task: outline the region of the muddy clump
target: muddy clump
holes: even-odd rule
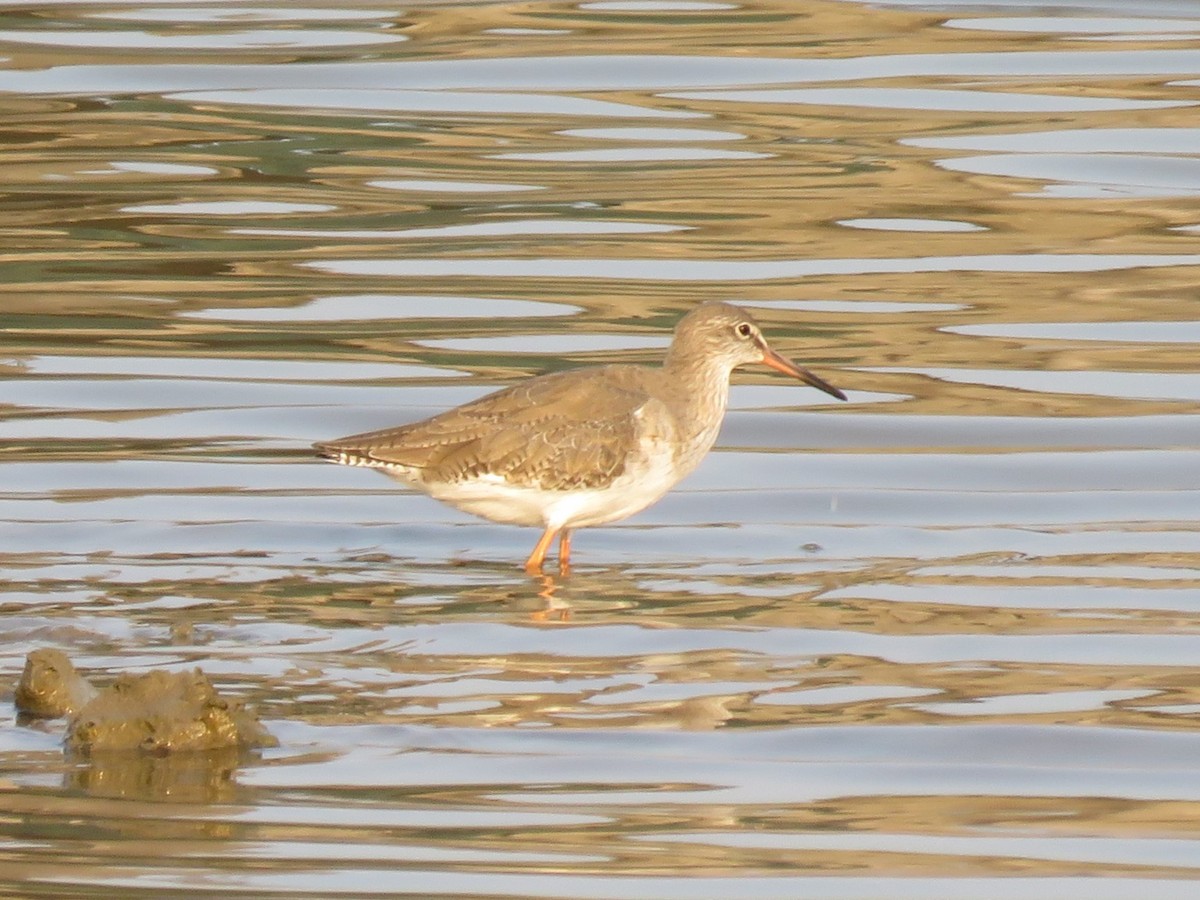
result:
[[[54,718],[75,713],[96,697],[98,691],[76,671],[73,665],[63,651],[43,647],[28,654],[22,675],[15,690],[15,704],[18,711],[30,717],[45,718]]]
[[[137,750],[158,755],[189,751],[276,746],[277,741],[242,703],[221,697],[201,670],[181,672],[152,671],[141,675],[123,674],[110,686],[99,691],[77,672],[64,653],[50,649],[40,649],[30,653],[14,696],[18,711],[28,716],[47,717],[70,716],[65,743],[68,750],[84,754],[123,750]]]

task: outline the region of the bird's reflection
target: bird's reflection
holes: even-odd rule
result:
[[[558,596],[560,586],[552,574],[543,573],[533,576],[534,583],[540,585],[537,595],[545,604],[545,608],[532,612],[531,617],[536,621],[567,621],[571,614],[571,604],[566,600]]]

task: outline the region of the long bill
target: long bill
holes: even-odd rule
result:
[[[798,379],[840,400],[847,400],[846,395],[840,390],[806,369],[797,366],[768,347],[763,346],[762,364]]]

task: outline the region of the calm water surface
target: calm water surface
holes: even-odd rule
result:
[[[1178,2],[739,0],[728,2],[195,3],[191,2],[0,2],[4,291],[0,303],[0,892],[7,896],[421,896],[627,898],[1193,898],[1200,880],[1200,338],[1200,6]],[[740,373],[718,449],[677,492],[631,521],[578,534],[570,578],[531,580],[518,569],[537,534],[467,518],[371,473],[313,460],[311,441],[414,420],[529,374],[592,362],[657,360],[679,315],[710,298],[751,305],[777,346],[849,392],[847,405],[761,370]],[[10,697],[27,651],[61,647],[101,684],[128,670],[203,668],[224,691],[256,704],[281,746],[249,757],[64,759],[61,721],[18,726]]]

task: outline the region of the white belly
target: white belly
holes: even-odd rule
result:
[[[680,480],[681,474],[674,469],[670,453],[654,453],[606,487],[561,491],[545,490],[527,485],[515,484],[495,475],[451,483],[429,483],[411,482],[437,499],[461,510],[495,522],[559,529],[584,527],[614,522],[640,511],[658,500]]]

